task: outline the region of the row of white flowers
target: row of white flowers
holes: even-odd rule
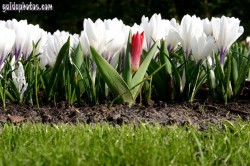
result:
[[[185,15],[179,24],[174,18],[170,20],[163,19],[160,14],[155,14],[150,18],[143,16],[140,25],[134,24],[132,27],[124,24],[121,20],[116,19],[118,18],[103,20],[99,19],[94,22],[90,19],[84,19],[83,24],[83,30],[80,35],[78,34],[71,34],[67,32],[58,30],[52,34],[43,30],[37,25],[28,24],[26,19],[20,21],[14,20],[0,21],[0,67],[2,67],[7,55],[11,52],[17,61],[22,57],[26,60],[33,49],[33,43],[39,43],[36,49],[36,54],[40,53],[40,64],[43,69],[47,65],[53,66],[55,62],[58,52],[70,35],[71,39],[71,47],[75,47],[80,42],[85,57],[90,55],[89,45],[93,46],[102,56],[114,66],[117,64],[118,56],[125,50],[128,36],[130,30],[134,33],[144,31],[145,36],[143,49],[147,50],[150,48],[154,42],[160,39],[165,40],[169,52],[173,51],[180,44],[187,57],[192,53],[195,59],[198,60],[203,59],[209,55],[212,51],[219,52],[221,56],[221,63],[223,63],[225,55],[232,44],[242,35],[244,30],[242,26],[240,26],[240,20],[236,18],[223,16],[220,18],[213,17],[211,20],[207,19],[202,19],[195,16]]]

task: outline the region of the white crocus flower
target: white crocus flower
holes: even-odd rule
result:
[[[115,18],[111,20],[107,20],[101,21],[103,20],[98,19],[94,22],[90,19],[85,19],[83,24],[85,29],[81,32],[80,41],[83,51],[83,55],[86,56],[90,56],[90,59],[92,59],[90,50],[90,46],[91,46],[96,49],[97,52],[102,56],[114,67],[116,67],[118,62],[119,56],[123,49],[126,42],[126,39],[128,34],[126,30],[126,28],[122,21],[121,21],[116,18]],[[92,79],[95,83],[96,66],[94,62],[92,61],[93,72],[92,73]]]
[[[247,36],[245,41],[248,47],[250,47],[250,36]]]
[[[36,51],[35,55],[36,53],[36,55],[40,54],[40,55],[44,52],[44,48],[45,48],[47,44],[48,32],[44,31],[44,30],[40,28],[36,30],[40,31],[39,32],[39,35],[36,37],[38,38],[33,40],[35,41],[37,40],[37,42],[35,42],[33,43],[37,44]],[[37,43],[38,42],[38,45]]]
[[[83,26],[84,30],[81,33],[80,38],[80,42],[82,47],[83,53],[83,55],[87,57],[88,55],[91,59],[92,58],[91,55],[90,46],[94,47],[99,54],[102,54],[105,40],[105,26],[104,22],[100,19],[97,19],[94,23],[91,19],[87,18],[89,19],[84,19]],[[93,83],[95,83],[96,73],[96,66],[94,62],[92,60],[92,67],[93,69],[91,74]]]
[[[213,35],[216,41],[218,49],[220,53],[220,63],[223,64],[224,64],[225,55],[230,48],[233,43],[243,34],[244,30],[245,29],[241,26],[240,25],[240,20],[236,18],[232,17],[227,17],[223,16],[220,18],[212,18],[211,22],[212,24]]]
[[[165,31],[165,30],[168,25],[168,20],[166,20],[162,19],[160,14],[154,14],[150,19],[150,21],[148,17],[143,16],[141,20],[141,27],[143,28],[145,37],[146,45],[146,50],[149,50],[151,48],[155,41],[162,39],[164,39],[166,34]]]
[[[216,87],[216,81],[215,83],[216,80],[214,70],[210,70],[210,75],[212,83],[212,88],[215,89]]]
[[[40,67],[43,68],[47,65],[52,66],[54,66],[55,62],[59,52],[62,47],[67,41],[67,40],[70,35],[68,32],[62,31],[57,30],[52,36],[49,32],[47,38],[47,47],[43,48],[45,49],[43,53],[40,57]]]
[[[84,24],[83,22],[84,29],[81,33],[80,37],[80,41],[82,48],[84,56],[89,56],[90,54],[90,46],[94,47],[99,54],[102,54],[103,49],[104,45],[105,33],[105,26],[104,22],[100,19],[98,19],[94,22],[90,19],[84,19]]]
[[[209,64],[211,69],[210,70],[210,74],[212,87],[213,89],[216,88],[216,80],[214,70],[212,70],[212,66],[214,65],[213,59],[210,55],[207,59],[208,61],[208,66]]]
[[[37,44],[38,41],[41,42],[39,45],[39,48],[37,48],[36,53],[37,53],[41,50],[39,50],[41,46],[41,44],[44,44],[45,41],[44,41],[42,34],[43,36],[43,30],[38,26],[40,25],[35,25],[29,24],[27,27],[28,34],[25,44],[23,48],[23,54],[24,60],[27,60],[33,50],[33,43],[36,44]]]
[[[40,37],[39,42],[36,49],[36,55],[39,54],[40,54],[40,57],[42,55],[45,50],[45,49],[47,46],[47,44],[48,32],[47,32],[42,29],[41,29],[40,33]]]
[[[124,25],[123,21],[121,20],[119,20],[116,18],[112,19],[106,19],[104,20],[105,28],[105,29],[112,30],[116,30],[114,31],[121,29]]]
[[[185,15],[182,19],[180,24],[179,35],[180,40],[182,47],[183,50],[186,56],[186,57],[190,57],[189,56],[191,52],[191,42],[195,35],[202,35],[203,31],[203,26],[202,22],[200,18],[195,16],[195,15],[191,17],[190,15]]]
[[[3,27],[1,27],[0,30],[0,70],[2,69],[4,61],[9,53],[10,53],[12,49],[15,42],[16,36],[14,31],[10,29]]]
[[[169,26],[166,31],[165,42],[169,53],[173,51],[173,50],[177,48],[177,47],[180,42],[178,35],[179,28],[179,24],[176,21],[176,19],[171,19],[169,23],[170,23]]]
[[[246,42],[249,43],[250,41],[250,36],[246,37]]]
[[[24,93],[27,89],[28,83],[26,83],[25,74],[23,66],[21,62],[18,62],[18,67],[16,70],[14,65],[13,67],[12,65],[12,67],[14,71],[12,73],[12,78],[15,85],[19,92],[21,101],[22,101],[24,94]]]
[[[113,67],[116,67],[118,63],[119,56],[122,50],[126,44],[127,40],[128,34],[129,33],[122,21],[115,18],[116,19],[108,20],[104,20],[105,28],[106,26],[105,37],[105,44],[104,49],[102,55]]]
[[[212,30],[212,25],[211,21],[207,18],[203,19],[202,20],[204,33],[208,36],[212,35],[213,31]]]
[[[5,27],[6,23],[5,21],[0,20],[0,28]]]
[[[99,19],[94,22],[90,19],[85,19],[84,22],[84,31],[81,32],[80,40],[83,51],[84,56],[88,56],[91,55],[90,50],[90,46],[94,47],[98,53],[106,59],[112,66],[116,67],[118,62],[120,52],[121,52],[124,47],[125,44],[127,39],[128,33],[125,26],[122,21],[117,19],[118,18],[115,18],[111,20],[110,19],[106,20],[103,21]]]
[[[71,48],[76,48],[79,43],[79,35],[77,34],[72,34],[74,35],[70,34],[70,44]]]
[[[204,34],[198,36],[198,35],[193,38],[192,39],[191,44],[192,52],[193,56],[197,63],[199,60],[203,60],[212,53],[213,49],[214,49],[215,43],[214,39],[210,36],[208,37]]]
[[[75,53],[71,50],[75,50],[79,43],[79,35],[77,34],[72,34],[74,35],[70,34],[70,48],[69,55],[70,53],[69,59],[71,64],[73,64],[72,58],[73,54],[71,53]]]
[[[140,34],[144,31],[143,27],[135,23],[132,27],[127,26],[129,32],[131,29],[131,33],[134,34],[138,32]]]
[[[28,36],[28,32],[27,27],[28,27],[27,20],[20,20],[19,22],[15,19],[11,20],[6,21],[6,27],[15,31],[16,37],[15,43],[13,47],[13,53],[17,61],[18,60],[21,58],[22,51]]]

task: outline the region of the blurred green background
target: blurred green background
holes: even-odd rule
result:
[[[142,15],[150,17],[155,13],[161,13],[162,18],[168,19],[175,18],[179,20],[186,14],[194,15],[194,14],[202,18],[210,18],[213,16],[221,17],[223,15],[232,17],[233,16],[239,18],[245,30],[244,35],[240,38],[244,38],[250,34],[250,0],[184,0],[87,0],[64,0],[56,1],[36,0],[32,0],[25,3],[36,3],[41,4],[48,3],[53,5],[53,11],[25,11],[21,12],[15,11],[5,13],[1,12],[1,20],[6,20],[14,18],[19,19],[27,19],[29,23],[38,24],[47,31],[53,32],[57,30],[65,30],[74,33],[80,33],[83,28],[83,18],[90,18],[95,21],[98,18],[104,19],[117,17],[118,19],[122,19],[125,24],[129,25],[133,25],[133,23],[140,23]],[[10,3],[6,0],[1,0],[1,5]],[[17,3],[26,2],[24,1],[11,1]]]

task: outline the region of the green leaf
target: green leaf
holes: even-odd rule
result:
[[[234,80],[234,84],[232,84],[233,93],[234,97],[237,97],[241,92],[245,82],[245,80],[247,76],[250,66],[250,57],[249,59],[247,48],[246,50],[245,46],[238,47],[238,45],[237,44],[234,48],[233,46],[233,61],[235,60],[237,63],[232,64],[232,71],[234,74],[235,70],[234,68],[237,68],[237,76],[238,76],[236,80]]]
[[[85,57],[84,59],[83,70],[84,72],[82,74],[83,78],[83,82],[86,94],[87,99],[92,105],[97,104],[98,100],[96,88],[95,84],[95,80],[93,80],[93,74],[95,71],[94,72],[93,67],[91,63],[92,63],[92,58],[91,61],[89,57]]]
[[[124,80],[128,86],[129,87],[131,87],[132,76],[131,63],[131,56],[130,52],[131,42],[131,31],[130,31],[128,39],[126,52],[125,59],[125,65],[123,73],[122,71],[122,76]]]
[[[81,72],[82,71],[80,71],[83,64],[83,58],[82,49],[79,43],[74,52],[74,54],[72,60],[73,66],[75,66],[71,69],[73,69],[71,73],[72,78],[71,81],[73,81],[72,85],[75,89],[75,91],[78,102],[80,102],[81,95],[84,91],[83,75],[82,77]],[[80,81],[81,80],[83,81]]]
[[[167,49],[165,45],[166,45],[164,39],[161,44],[160,55],[159,54],[160,60],[162,65],[163,64],[167,63],[165,67],[165,69],[167,74],[171,75],[172,72],[171,68],[171,64],[168,58],[166,57],[169,56],[168,50]]]
[[[134,99],[130,91],[128,86],[119,74],[103,57],[97,53],[95,49],[91,46],[90,45],[90,49],[92,54],[93,59],[95,62],[100,73],[110,89],[112,94],[123,102],[126,102],[130,104],[134,103]]]
[[[141,83],[145,75],[149,65],[157,48],[158,42],[155,42],[153,46],[151,48],[146,56],[146,57],[143,61],[138,70],[135,74],[133,78],[132,79],[132,87],[130,88],[134,88],[131,91],[131,93],[134,99],[136,98],[139,92],[140,86],[137,85],[140,83]]]
[[[48,86],[46,90],[47,99],[50,99],[52,92],[53,87],[55,84],[56,83],[55,80],[57,76],[57,74],[61,65],[62,65],[62,62],[65,57],[65,56],[69,56],[70,42],[70,37],[69,37],[66,43],[62,46],[61,50],[60,50],[58,55],[54,66],[51,72],[50,78]]]
[[[166,73],[164,68],[163,68],[153,75],[152,81],[154,86],[156,89],[159,95],[162,99],[166,99],[167,89],[167,80]],[[153,59],[152,59],[148,68],[148,71],[150,75],[155,72],[159,67],[160,69],[160,65]]]
[[[9,84],[9,85],[11,89],[14,94],[15,100],[19,102],[20,102],[20,94],[15,84],[14,85],[14,81],[10,81]],[[2,87],[1,85],[0,87]]]
[[[167,49],[164,41],[161,41],[161,45],[159,54],[158,55],[160,62],[160,64],[157,63],[156,60],[152,59],[148,68],[148,72],[150,75],[164,65],[164,67],[158,71],[158,72],[153,75],[153,79],[152,80],[154,87],[156,90],[159,96],[162,100],[166,100],[168,101],[172,100],[173,96],[172,74],[171,63],[169,59],[168,59],[169,57]]]
[[[197,70],[198,71],[194,72],[195,74],[193,78],[195,79],[191,80],[190,84],[192,88],[189,93],[189,101],[192,102],[194,100],[195,96],[202,85],[204,82],[205,84],[206,79],[207,75],[206,77],[206,73],[203,69],[202,62],[201,60],[193,69],[193,70]]]
[[[28,96],[27,100],[32,103],[33,92],[33,88],[35,83],[34,79],[35,80],[33,73],[34,69],[33,66],[33,62],[30,61],[29,60],[24,68],[25,68],[25,74],[28,84],[29,82],[26,92],[28,95]]]
[[[234,85],[235,85],[238,79],[238,67],[237,62],[235,58],[232,58],[232,62],[231,60],[232,66],[232,73],[233,81]]]
[[[81,68],[81,67],[83,63],[83,58],[82,49],[80,45],[80,43],[79,43],[74,52],[74,55],[72,59],[74,64],[79,68]]]
[[[173,79],[173,85],[174,95],[177,96],[175,95],[179,95],[181,94],[183,90],[183,86],[186,86],[184,85],[183,85],[182,81],[181,72],[180,73],[177,67],[176,62],[175,62],[172,60],[171,59],[168,55],[167,57],[168,59],[171,64],[172,69],[170,70],[172,70],[172,74],[171,75]],[[184,72],[184,70],[185,70],[183,65],[181,65],[178,67],[182,69],[180,70]]]
[[[226,66],[225,64],[225,70],[226,68],[225,73],[225,90],[226,94],[224,95],[227,95],[227,100],[225,102],[226,105],[227,103],[228,98],[229,100],[233,94],[231,84],[231,79],[230,79],[232,68],[231,69],[232,65],[231,66],[232,57],[230,53],[228,56],[228,60],[227,58],[228,62]]]
[[[35,95],[37,107],[40,108],[39,104],[38,91],[39,91],[38,80],[39,66],[39,61],[36,60],[35,63],[35,86],[34,84],[35,88]]]

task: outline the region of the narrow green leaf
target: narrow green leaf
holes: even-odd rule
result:
[[[238,79],[238,67],[236,59],[232,57],[232,62],[231,60],[232,66],[232,72],[233,84],[235,85]]]
[[[60,65],[54,81],[55,82],[52,88],[52,93],[53,91],[52,95],[55,96],[56,92],[61,95],[58,96],[62,97],[60,96],[63,95],[61,96],[65,96],[65,94],[64,87],[67,80],[66,80],[64,76],[65,70],[64,72],[65,68],[64,65]]]
[[[83,63],[83,58],[82,49],[80,45],[80,43],[79,43],[76,48],[74,52],[74,55],[72,59],[73,59],[73,63],[79,68],[81,68],[81,67]]]
[[[91,45],[90,48],[92,55],[93,59],[95,62],[100,73],[110,89],[112,94],[122,100],[122,102],[127,102],[131,105],[134,101],[134,100],[128,86],[119,74],[102,56],[101,57]]]
[[[91,63],[90,65],[90,61],[93,61],[88,58],[90,57],[88,57],[84,59],[84,63],[83,67],[84,71],[82,74],[84,79],[83,80],[84,85],[85,87],[85,91],[87,94],[87,98],[92,105],[96,104],[98,102],[97,97],[96,91],[95,82],[93,79],[93,71],[94,73],[93,68]]]
[[[170,75],[171,75],[172,71],[171,70],[171,64],[168,58],[166,57],[169,56],[168,50],[167,49],[165,45],[166,45],[164,39],[161,44],[161,48],[159,57],[160,57],[161,64],[163,64],[167,63],[165,67],[166,73]]]
[[[173,88],[176,94],[174,95],[178,94],[178,95],[180,94],[182,89],[181,86],[185,86],[181,84],[183,83],[182,82],[180,72],[178,70],[177,65],[170,59],[171,58],[167,56],[168,59],[171,64],[172,69],[171,69],[172,71],[173,85],[174,83]]]
[[[38,80],[39,66],[39,62],[37,61],[35,61],[35,68],[36,66],[35,71],[35,95],[37,107],[40,108],[39,104],[38,93],[39,89],[37,88],[39,88],[38,84]]]
[[[124,80],[128,86],[129,87],[131,87],[132,74],[131,65],[131,56],[130,52],[131,42],[131,30],[128,37],[128,39],[126,52],[125,59],[125,65],[123,73],[122,71],[122,76]]]
[[[172,73],[172,68],[171,63],[169,58],[166,57],[169,57],[169,53],[167,49],[166,44],[164,40],[162,40],[160,52],[159,56],[161,64],[166,64],[164,68],[165,74],[162,75],[162,78],[163,76],[165,80],[164,85],[165,89],[168,89],[166,90],[165,91],[165,95],[163,96],[167,96],[165,98],[165,100],[172,100],[173,96],[173,90]],[[161,91],[164,89],[160,90]]]
[[[248,55],[248,50],[247,52],[246,48],[241,48],[243,49],[240,49],[234,54],[233,59],[237,59],[235,60],[238,61],[237,65],[238,71],[237,70],[238,77],[233,87],[232,86],[234,93],[234,97],[239,96],[245,83],[245,80],[247,76],[250,66],[250,59]]]
[[[216,63],[215,73],[216,75],[216,79],[219,79],[219,82],[222,83],[223,83],[223,80],[225,76],[224,75],[224,70],[222,65],[220,64],[219,57],[218,55],[213,56],[215,57]]]
[[[228,64],[224,67],[226,67],[225,74],[225,90],[227,97],[228,98],[230,99],[233,94],[231,86],[231,82],[230,78],[232,69],[231,63],[232,65],[231,60],[232,62],[232,56],[230,55],[228,55]],[[226,102],[227,104],[227,101]]]
[[[62,60],[63,62],[64,57],[69,55],[70,42],[70,38],[68,38],[67,42],[62,46],[61,50],[60,50],[58,55],[54,66],[51,72],[50,78],[48,86],[46,90],[47,99],[50,99],[52,92],[53,87],[55,83],[55,79],[59,70],[59,69],[62,64]]]
[[[197,64],[198,68],[198,70],[195,80],[197,80],[191,83],[192,87],[192,89],[189,100],[191,102],[193,101],[196,95],[200,88],[206,80],[206,72],[204,71],[202,66],[201,63]]]
[[[5,94],[8,98],[9,99],[12,101],[13,101],[17,100],[10,94],[10,92],[5,89],[4,92]],[[1,86],[0,85],[0,87],[1,87]]]
[[[71,81],[73,81],[72,86],[72,88],[75,88],[76,98],[77,96],[78,103],[80,103],[81,94],[82,94],[84,89],[82,88],[84,83],[82,82],[84,81],[78,81],[83,79],[83,78],[80,71],[83,64],[83,58],[82,49],[80,43],[79,43],[75,50],[72,58],[72,62],[74,67],[71,69],[73,69],[71,73],[72,78]]]
[[[167,75],[164,68],[163,68],[153,75],[152,82],[157,91],[159,95],[162,99],[166,99],[167,89],[167,78],[166,74]],[[160,69],[160,65],[158,64],[157,63],[154,59],[152,59],[148,68],[148,71],[150,75],[155,72],[159,67]]]
[[[10,85],[11,89],[14,94],[15,100],[19,102],[20,102],[20,94],[15,84],[14,85],[14,81],[10,81]],[[1,85],[0,87],[2,87]]]
[[[27,97],[28,102],[31,102],[32,104],[33,94],[33,86],[35,82],[34,80],[35,80],[33,73],[33,62],[29,61],[28,61],[25,68],[25,75],[27,79],[27,82],[29,82],[26,92],[28,95],[28,99]]]
[[[157,48],[158,44],[158,42],[155,42],[153,46],[151,48],[146,56],[146,57],[143,61],[138,70],[135,74],[132,79],[132,87],[130,87],[134,89],[131,90],[131,93],[134,99],[136,98],[139,92],[140,86],[136,85],[142,82],[142,81],[145,75],[149,65]],[[138,86],[136,87],[134,88],[134,86]]]

